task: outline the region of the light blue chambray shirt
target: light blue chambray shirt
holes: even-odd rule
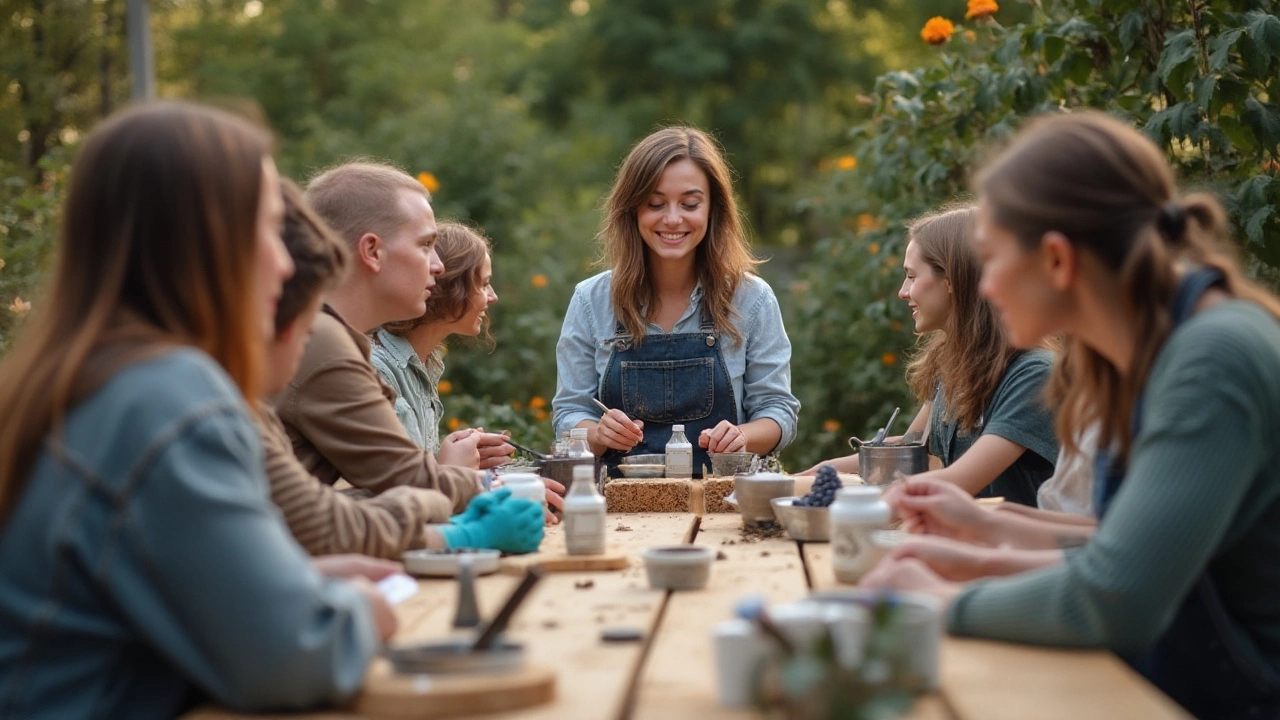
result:
[[[443,412],[443,406],[438,393],[438,386],[444,370],[443,354],[438,346],[423,362],[407,339],[389,332],[379,327],[372,335],[370,362],[386,384],[396,392],[395,411],[410,438],[421,447],[434,454],[440,451],[439,425]]]
[[[746,421],[771,418],[781,427],[781,439],[775,451],[787,446],[796,435],[800,402],[791,392],[791,346],[784,327],[778,302],[770,286],[758,276],[747,274],[741,282],[733,301],[744,342],[736,343],[724,335],[721,349],[740,416]],[[584,420],[598,420],[602,413],[591,400],[601,392],[601,384],[613,349],[610,340],[616,336],[616,319],[611,306],[611,270],[579,282],[569,305],[557,346],[557,390],[553,403],[553,424],[557,434]],[[691,333],[699,331],[703,289],[699,286],[692,292],[688,309],[673,326],[672,333]],[[662,334],[666,331],[650,322],[647,333]]]

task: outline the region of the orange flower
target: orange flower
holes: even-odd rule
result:
[[[895,331],[900,331],[903,327],[903,323],[897,320],[893,320],[890,324],[891,329]]]
[[[20,296],[16,296],[9,307],[10,312],[20,317],[24,316],[30,312],[32,306],[29,301],[24,301]]]
[[[449,418],[446,424],[447,429],[451,432],[453,432],[459,429],[461,425],[461,421],[455,417],[453,418]]]
[[[539,421],[543,421],[548,418],[548,414],[546,410],[540,409],[534,410],[534,418]]]
[[[827,419],[822,426],[823,432],[834,433],[840,431],[841,424],[836,419]]]
[[[453,388],[451,382],[447,380],[441,380],[438,384],[438,390],[439,394],[448,394],[452,392]]]
[[[531,277],[531,285],[536,288],[545,288],[548,284],[548,280],[546,276],[542,274],[536,274]]]
[[[512,401],[511,406],[514,410],[519,411],[523,411],[523,404],[518,401]]]
[[[853,156],[846,155],[837,159],[836,164],[837,168],[844,171],[852,170],[857,167],[857,159]]]
[[[881,359],[882,363],[886,366],[890,366],[894,365],[897,361],[896,356],[892,353],[887,352],[882,355]]]
[[[927,21],[920,34],[922,39],[926,42],[932,45],[940,45],[946,43],[954,32],[955,28],[952,22],[940,16],[935,16]]]
[[[999,8],[998,4],[993,0],[968,0],[967,5],[966,19],[981,19],[989,17],[997,12]]]
[[[881,222],[874,216],[869,213],[860,213],[856,219],[856,227],[859,232],[864,232],[881,228]]]
[[[547,403],[545,399],[539,396],[535,396],[530,399],[529,403],[529,407],[533,409],[542,409],[546,407]]]
[[[878,254],[881,250],[879,243],[872,242],[868,246],[868,253],[873,256]]]
[[[429,192],[434,194],[436,192],[440,189],[440,183],[436,176],[431,172],[423,171],[418,174],[417,179]]]
[[[893,255],[889,255],[885,260],[885,266],[889,268],[897,267],[899,260],[897,256]]]
[[[967,41],[972,42],[976,42],[977,38],[977,34],[971,30],[967,30],[963,32],[963,36]]]

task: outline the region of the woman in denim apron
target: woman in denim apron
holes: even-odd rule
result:
[[[606,261],[612,269],[580,283],[567,311],[557,351],[558,386],[553,405],[556,430],[585,426],[591,448],[613,471],[624,454],[663,453],[673,425],[682,424],[694,448],[693,473],[699,477],[712,452],[745,451],[763,455],[782,448],[794,437],[799,404],[790,391],[790,347],[772,289],[752,271],[758,262],[750,252],[732,192],[729,170],[713,140],[696,129],[678,127],[661,130],[637,143],[624,162],[608,200],[601,235]],[[611,408],[605,414],[593,400]]]
[[[1084,113],[1038,120],[979,176],[980,211],[977,247],[984,260],[983,292],[1000,311],[1013,343],[1025,347],[1057,333],[1068,338],[1067,361],[1056,368],[1051,390],[1059,412],[1059,436],[1068,440],[1094,421],[1101,426],[1096,502],[1100,522],[1093,534],[1061,534],[1063,550],[1038,570],[962,585],[940,579],[940,564],[899,552],[869,574],[866,584],[928,591],[948,602],[948,626],[953,633],[1050,645],[1108,647],[1196,716],[1204,718],[1280,718],[1280,443],[1280,301],[1243,276],[1229,249],[1225,211],[1214,197],[1200,193],[1179,198],[1172,171],[1160,150],[1138,131],[1107,115]],[[1001,541],[1026,547],[1034,535],[1052,534],[1053,525],[1039,520]],[[907,492],[941,495],[934,489],[908,487]]]

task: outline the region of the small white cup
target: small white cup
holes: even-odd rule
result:
[[[717,673],[717,697],[720,704],[727,707],[749,707],[753,701],[753,690],[765,661],[774,650],[773,641],[763,635],[753,622],[742,619],[732,619],[717,624],[713,631]]]
[[[545,507],[546,503],[545,486],[542,480],[538,475],[530,473],[510,473],[502,476],[503,486],[511,490],[511,497],[523,498],[533,501]]]

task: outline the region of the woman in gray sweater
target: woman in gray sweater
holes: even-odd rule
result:
[[[1082,113],[1037,120],[979,176],[980,213],[976,245],[984,263],[982,292],[998,309],[1014,343],[1026,348],[1055,333],[1068,338],[1067,359],[1057,367],[1050,388],[1059,410],[1058,434],[1069,446],[1078,431],[1096,421],[1101,430],[1095,506],[1100,517],[1097,529],[1030,520],[1021,531],[997,538],[953,522],[947,487],[928,483],[908,484],[897,504],[911,524],[976,541],[1042,547],[1048,538],[1061,537],[1063,549],[1024,551],[1021,573],[959,584],[964,574],[909,548],[894,554],[865,578],[868,585],[926,591],[944,600],[952,633],[1040,644],[1111,648],[1196,716],[1219,718],[1276,717],[1280,712],[1280,443],[1280,301],[1245,278],[1227,248],[1225,214],[1217,200],[1204,194],[1179,197],[1171,168],[1158,148],[1135,129],[1103,114]],[[986,551],[989,559],[1018,553],[1003,547]]]

